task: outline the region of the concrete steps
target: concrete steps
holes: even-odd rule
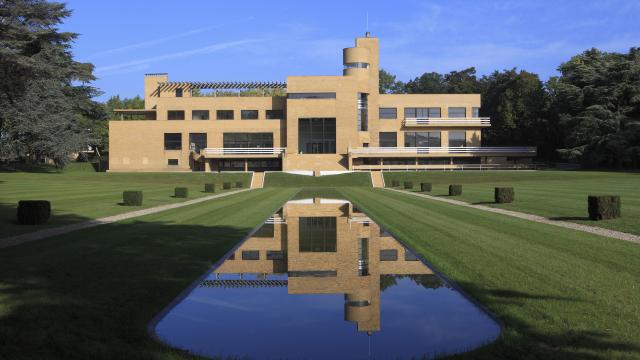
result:
[[[264,176],[265,176],[264,172],[253,172],[253,174],[250,188],[252,189],[263,188],[264,180]]]
[[[385,186],[383,175],[383,171],[371,171],[370,174],[371,174],[372,186],[375,188],[384,188]]]

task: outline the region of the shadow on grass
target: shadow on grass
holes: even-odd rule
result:
[[[0,359],[30,359],[34,358],[65,359],[159,358],[171,355],[177,358],[193,358],[180,351],[171,349],[152,340],[147,333],[147,323],[184,289],[247,234],[251,229],[243,227],[185,225],[138,221],[124,224],[115,223],[0,250]]]
[[[26,233],[39,231],[44,229],[90,220],[90,218],[74,214],[59,214],[53,209],[50,219],[47,223],[40,225],[27,225],[19,224],[17,220],[17,203],[0,203],[0,240],[3,238]]]

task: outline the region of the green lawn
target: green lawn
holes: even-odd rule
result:
[[[76,232],[61,236],[0,250],[0,359],[165,359],[192,358],[179,351],[173,350],[154,341],[147,333],[147,324],[182,291],[251,230],[260,224],[294,194],[296,190],[284,188],[273,188],[252,191],[178,209]]]
[[[73,166],[62,172],[44,173],[0,172],[0,238],[12,235],[75,222],[102,217],[139,209],[141,207],[130,207],[118,205],[122,202],[122,191],[127,190],[143,190],[144,194],[143,208],[156,206],[185,200],[173,197],[175,187],[183,186],[189,188],[189,197],[192,198],[210,195],[203,192],[205,182],[216,182],[216,192],[222,191],[222,182],[230,181],[234,187],[236,181],[242,181],[245,188],[249,186],[250,174],[238,173],[216,174],[206,173],[102,173],[75,171],[79,167]],[[47,224],[40,226],[25,226],[16,224],[16,208],[18,200],[32,200],[35,199],[49,200],[52,204],[52,218]]]
[[[459,358],[508,359],[640,359],[640,245],[589,234],[425,199],[380,189],[350,188],[340,190],[375,220],[430,261],[434,266],[500,318],[506,326],[503,336],[495,343]]]
[[[472,203],[477,203],[530,213],[554,219],[567,220],[589,225],[593,225],[640,235],[640,173],[569,171],[461,171],[456,172],[446,171],[431,171],[427,172],[384,172],[386,186],[391,186],[391,181],[395,179],[400,181],[401,187],[404,180],[413,181],[415,189],[419,190],[421,181],[434,183],[431,195],[447,196],[449,184],[463,184],[463,195],[455,198]],[[587,195],[620,194],[622,201],[622,218],[596,222],[588,219],[587,206]],[[516,198],[512,204],[494,204],[494,190],[496,186],[514,187]]]
[[[371,175],[367,172],[358,172],[333,175],[317,176],[310,176],[300,175],[278,172],[270,172],[266,174],[264,185],[266,187],[332,187],[355,186],[360,186],[371,187]]]

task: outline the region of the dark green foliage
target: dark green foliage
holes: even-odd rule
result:
[[[449,185],[449,196],[457,196],[462,195],[462,185],[458,184],[451,184],[453,185]]]
[[[229,182],[224,182],[223,185],[223,189],[227,190],[230,189],[231,189],[231,183]]]
[[[432,184],[430,183],[421,183],[421,191],[424,192],[431,192],[432,188]]]
[[[211,183],[206,183],[204,186],[204,191],[207,193],[214,193],[215,191],[215,184]]]
[[[394,187],[399,187],[400,185],[400,184],[399,180],[392,180],[391,182],[391,186]]]
[[[495,202],[498,203],[512,203],[514,200],[514,189],[511,187],[496,187],[495,190],[494,194]]]
[[[620,196],[588,196],[588,206],[589,218],[592,220],[603,220],[617,218],[621,217],[621,201]]]
[[[404,185],[404,189],[413,189],[413,183],[414,182],[406,181],[402,184]]]
[[[143,202],[143,192],[141,191],[124,191],[123,194],[123,204],[127,206],[141,206]]]
[[[188,196],[188,188],[184,187],[176,187],[175,190],[174,196],[177,198],[187,198]]]
[[[19,224],[32,225],[37,225],[46,223],[49,219],[51,214],[51,206],[49,201],[43,200],[23,200],[18,202],[17,215],[17,220]]]
[[[235,187],[237,188],[241,188],[243,187],[243,183],[241,182],[235,182]]]

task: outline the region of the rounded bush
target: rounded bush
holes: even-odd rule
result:
[[[43,200],[22,200],[18,202],[17,215],[17,220],[19,224],[32,225],[37,225],[46,223],[49,219],[51,214],[51,206],[49,201]]]
[[[175,189],[174,196],[177,198],[187,198],[188,196],[188,188],[184,187],[176,187]]]
[[[227,190],[230,189],[231,189],[231,183],[229,182],[224,182],[223,185],[223,189]]]
[[[457,196],[462,195],[462,185],[458,184],[451,184],[453,185],[449,185],[449,196]]]
[[[510,187],[496,187],[495,190],[494,194],[495,202],[498,203],[512,203],[514,200],[514,189]]]
[[[617,218],[621,216],[621,201],[620,196],[612,195],[608,195],[606,196],[588,196],[588,206],[589,218],[592,220],[603,220]]]
[[[432,184],[430,183],[421,183],[420,188],[421,186],[421,192],[431,192],[432,190]]]
[[[141,191],[124,191],[123,194],[123,204],[126,206],[141,206],[143,201],[143,192]]]
[[[215,191],[215,184],[211,183],[208,183],[204,184],[204,191],[207,193],[214,193]]]

